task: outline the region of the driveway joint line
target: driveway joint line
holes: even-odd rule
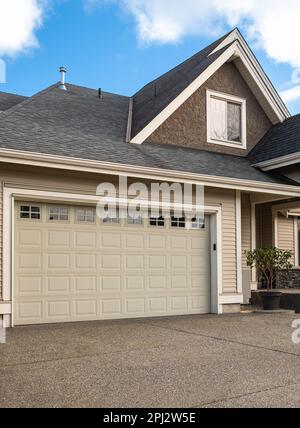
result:
[[[234,396],[224,399],[218,400],[214,400],[210,402],[201,404],[197,404],[193,406],[189,407],[192,408],[203,408],[204,406],[208,406],[220,403],[225,403],[230,401],[233,400],[242,398],[261,393],[278,390],[278,389],[287,388],[294,386],[299,385],[299,382],[292,382],[294,383],[289,383],[285,385],[280,385],[272,387],[251,392]]]
[[[215,336],[208,335],[201,333],[191,332],[189,331],[176,328],[169,327],[157,325],[151,323],[146,325],[150,325],[154,327],[161,328],[168,330],[177,331],[177,332],[195,336],[208,338],[228,343],[236,344],[253,348],[266,350],[269,351],[280,353],[297,357],[300,357],[300,355],[299,354],[287,351],[265,347],[264,346],[247,343],[231,339],[227,339]]]

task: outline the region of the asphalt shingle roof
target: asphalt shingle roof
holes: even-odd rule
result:
[[[249,154],[249,158],[253,164],[256,163],[272,159],[300,151],[300,114],[290,117],[282,123],[273,126],[265,135],[262,139],[252,150]]]
[[[0,111],[5,111],[18,104],[25,100],[28,97],[26,97],[19,95],[4,92],[0,92]]]
[[[228,36],[226,35],[210,45],[179,65],[145,86],[133,96],[133,117],[131,135],[132,139],[135,136],[161,112],[172,101],[210,65],[227,49],[229,45],[212,54],[213,50]]]
[[[223,177],[227,177],[267,182],[285,183],[284,179],[260,171],[251,166],[250,161],[244,157],[233,156],[201,150],[177,147],[169,145],[159,145],[147,143],[136,145],[125,142],[129,104],[129,97],[122,96],[104,92],[101,100],[98,96],[98,91],[69,84],[66,91],[62,91],[56,84],[15,106],[0,115],[0,148],[3,148],[101,161],[196,173]]]

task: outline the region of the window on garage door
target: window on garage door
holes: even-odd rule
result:
[[[20,205],[20,219],[40,220],[41,216],[41,207],[37,205],[25,204],[25,203]]]

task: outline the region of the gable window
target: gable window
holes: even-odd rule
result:
[[[23,219],[39,220],[41,216],[41,209],[39,206],[27,205],[21,205],[20,208],[20,218]]]
[[[79,222],[94,223],[94,209],[92,208],[79,208],[77,209],[76,210],[76,221]]]
[[[209,143],[219,144],[227,146],[246,149],[246,102],[244,99],[229,95],[219,93],[211,91],[207,91],[207,134]]]
[[[49,220],[52,221],[68,221],[69,219],[69,209],[65,207],[53,206],[54,207],[49,207]]]

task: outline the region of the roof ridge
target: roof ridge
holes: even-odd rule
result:
[[[171,73],[186,63],[192,60],[200,54],[207,50],[208,52],[206,56],[208,58],[209,50],[213,48],[213,47],[217,47],[223,41],[234,31],[235,31],[235,27],[234,29],[224,35],[215,41],[211,43],[207,46],[205,46],[194,54],[170,69],[156,78],[147,83],[134,94],[133,97],[135,97],[141,91],[152,84],[153,84],[161,79],[165,76]],[[230,45],[230,43],[227,44]]]
[[[29,97],[25,98],[25,100],[18,104],[1,113],[0,118],[0,120],[10,115],[20,108],[21,108],[31,102],[35,99],[43,94],[48,92],[53,89],[59,85],[59,82],[56,82],[56,83],[40,91]]]

